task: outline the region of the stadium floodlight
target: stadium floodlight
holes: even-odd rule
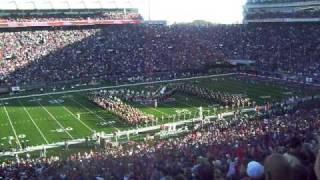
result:
[[[19,8],[19,6],[17,2],[15,1],[17,0],[12,0],[14,1],[9,2],[15,4],[16,9],[18,10]]]
[[[33,6],[34,7],[30,9],[36,9],[37,10],[38,9],[37,4],[35,1],[29,1],[28,3],[32,4]]]
[[[83,0],[80,2],[84,5],[85,9],[88,9],[87,3]]]
[[[100,7],[100,9],[103,9],[103,6],[101,1],[100,0],[96,1],[97,5],[98,3]]]
[[[64,3],[68,5],[68,9],[72,9],[72,6],[71,6],[69,1],[67,0],[65,0]]]
[[[151,21],[151,0],[147,0],[148,8],[148,20]]]
[[[111,3],[113,3],[116,9],[118,9],[118,5],[116,1],[111,1]]]
[[[132,1],[128,0],[126,2],[126,4],[130,5],[127,7],[132,7],[130,8],[134,7],[131,2]]]

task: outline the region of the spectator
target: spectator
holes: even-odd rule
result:
[[[248,175],[250,179],[254,180],[258,180],[263,179],[264,173],[264,168],[260,163],[255,161],[252,161],[248,163],[247,168],[247,175]]]
[[[320,180],[320,150],[319,150],[316,161],[314,168],[314,170],[318,180]]]
[[[290,165],[288,162],[282,155],[278,154],[273,154],[269,156],[268,156],[265,161],[265,180],[279,180],[288,179],[288,178],[290,175],[291,170]]]
[[[302,152],[301,151],[301,147],[302,149],[301,141],[296,137],[294,137],[290,140],[289,145],[289,151],[284,154],[284,156],[287,160],[292,168],[296,166],[301,166],[302,164],[298,157],[300,157]]]

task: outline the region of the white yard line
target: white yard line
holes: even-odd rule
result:
[[[72,98],[68,98],[79,105],[83,108],[87,110],[89,112],[93,114],[104,122],[107,121],[105,119],[94,112],[85,106],[83,105],[79,102]],[[121,130],[111,125],[112,127],[113,128],[117,130],[118,131],[119,131]]]
[[[45,136],[38,126],[35,122],[34,120],[26,108],[18,98],[18,101],[23,108],[24,110],[27,114],[29,118],[33,123],[36,128],[39,132],[46,143],[49,144],[49,143]]]
[[[93,114],[89,112],[78,112],[80,113],[76,113],[81,115],[86,114]],[[103,110],[98,110],[96,111],[92,111],[96,113],[103,112],[105,111]]]
[[[56,122],[64,131],[71,139],[75,139],[73,137],[62,125],[48,110],[39,102],[37,103],[52,117]]]
[[[95,131],[86,124],[75,116],[70,110],[61,103],[59,103],[63,108],[77,120],[88,129],[92,132],[93,132]],[[50,97],[51,100],[53,98],[49,95],[47,95]]]
[[[159,112],[168,116],[169,116],[171,115],[167,113],[159,110],[155,108],[152,108],[152,110]]]
[[[76,117],[69,109],[64,106],[61,106],[68,112],[76,119],[88,129],[92,132],[96,131],[91,128],[81,120]]]
[[[170,116],[170,114],[163,112],[157,109],[150,106],[148,106],[144,104],[143,104],[142,103],[138,105],[143,105],[145,107],[150,108],[153,110],[165,115]]]
[[[20,148],[21,150],[22,148],[22,147],[18,137],[15,129],[12,123],[11,119],[5,106],[4,104],[3,106],[5,111],[8,118],[10,124],[14,133],[16,140]]]
[[[180,103],[190,107],[191,108],[198,110],[198,108],[190,105],[186,103],[181,100],[182,101],[178,100],[178,103]],[[187,96],[182,95],[178,94],[180,95],[175,95],[182,98],[186,98]],[[191,101],[195,102],[195,100],[191,99],[188,100]]]

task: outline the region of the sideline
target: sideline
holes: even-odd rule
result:
[[[108,89],[123,87],[129,87],[143,85],[147,85],[161,83],[173,82],[190,80],[197,79],[201,79],[215,77],[226,76],[235,75],[239,73],[227,73],[225,74],[219,74],[213,75],[199,76],[187,78],[183,78],[168,80],[163,80],[147,82],[137,83],[129,84],[131,83],[121,85],[109,86],[100,87],[96,88],[88,88],[76,90],[72,90],[55,92],[46,93],[38,94],[27,95],[10,97],[6,98],[0,98],[0,101],[14,99],[26,98],[33,97],[38,97],[50,95],[62,94],[80,92],[97,90]]]
[[[65,111],[66,111],[70,114],[84,126],[91,131],[92,134],[93,132],[95,131],[91,128],[80,119],[77,118],[75,114],[70,111],[67,107],[62,104],[63,103],[58,102],[58,104],[60,104],[63,108]],[[52,96],[48,95],[48,96],[50,99],[54,99]]]
[[[18,137],[16,131],[14,127],[11,119],[5,106],[6,105],[3,105],[5,112],[7,116],[7,120],[8,119],[11,126],[14,134],[15,136],[16,143],[18,144],[21,149],[22,149],[22,146]]]
[[[26,108],[20,100],[18,98],[18,101],[23,108],[26,113],[31,121],[32,121],[34,125],[44,140],[45,140],[46,144],[50,144],[49,143],[45,136],[38,126],[35,122],[34,120]]]
[[[51,144],[46,145],[32,146],[26,148],[25,150],[15,151],[14,152],[10,151],[0,153],[0,157],[5,156],[14,156],[15,154],[19,154],[47,149],[49,149],[66,146],[65,145],[66,143],[69,145],[85,143],[85,139],[72,139],[74,140],[70,140],[63,142],[59,142]],[[203,121],[204,120],[198,117],[197,118],[193,118],[186,120],[170,123],[165,123],[165,124],[146,127],[135,129],[133,128],[129,130],[123,131],[118,132],[117,136],[124,136],[132,134],[147,132],[151,131],[160,130],[162,125],[163,126],[171,126],[186,125],[186,124],[198,122]],[[213,116],[207,116],[205,117],[206,119],[211,121],[212,123],[217,118],[219,118],[215,115]],[[221,113],[222,117],[231,116],[233,115],[233,112],[228,112],[224,113]],[[100,137],[105,138],[110,138],[115,136],[112,133],[110,134],[101,135]],[[243,112],[247,112],[254,111],[256,110],[253,108],[246,108],[248,109],[243,109]]]
[[[56,121],[56,122],[63,130],[71,139],[75,139],[74,138],[66,129],[53,115],[49,112],[47,108],[43,106],[39,101],[38,103],[49,115],[49,117],[50,115],[52,119]]]

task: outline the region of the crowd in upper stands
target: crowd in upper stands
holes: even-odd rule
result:
[[[264,12],[256,13],[246,14],[245,18],[248,20],[253,19],[264,19],[281,18],[319,18],[320,16],[320,11],[318,10],[307,11],[305,10],[306,11],[290,12]]]
[[[45,15],[37,16],[34,15],[30,16],[8,16],[0,17],[0,22],[42,22],[63,21],[71,21],[92,20],[142,20],[142,16],[138,13],[130,12],[126,13],[122,12],[123,13],[115,12],[104,12],[106,13],[102,13],[90,15],[69,15],[71,16],[62,15],[56,14],[58,15],[51,15],[43,16]]]
[[[283,3],[298,2],[302,2],[313,1],[317,1],[315,0],[248,0],[247,3],[250,4],[257,4],[272,3]]]
[[[0,177],[17,179],[21,178],[28,179],[36,177],[40,179],[107,179],[154,180],[158,179],[163,180],[177,179],[186,180],[190,179],[201,180],[216,180],[229,179],[240,180],[253,179],[278,180],[282,179],[299,180],[320,178],[320,153],[315,159],[319,149],[320,137],[320,115],[319,102],[314,102],[306,106],[302,104],[295,107],[290,107],[286,104],[270,109],[267,116],[247,115],[241,114],[228,119],[220,119],[212,121],[208,124],[198,124],[191,132],[179,137],[172,137],[167,139],[128,143],[103,151],[72,155],[67,159],[62,160],[56,157],[37,159],[22,159],[12,162],[3,163],[0,168]]]
[[[258,72],[286,74],[300,78],[311,77],[319,81],[320,65],[320,47],[319,24],[297,24],[235,25],[220,25],[198,26],[188,25],[156,26],[134,25],[85,28],[4,30],[0,31],[0,84],[5,86],[35,84],[49,84],[57,82],[72,82],[77,80],[88,81],[95,79],[107,80],[114,79],[120,80],[125,77],[140,76],[147,77],[156,74],[180,74],[201,72],[227,59],[256,60],[254,67]],[[21,159],[17,161],[2,163],[0,167],[0,178],[9,179],[95,179],[129,179],[134,180],[201,179],[289,179],[320,179],[320,155],[316,158],[320,140],[320,115],[319,102],[306,106],[293,107],[280,103],[269,109],[265,116],[236,115],[231,119],[219,119],[208,124],[201,124],[183,136],[160,140],[141,142],[134,142],[106,151],[72,155],[66,161],[58,158],[30,159]],[[93,97],[100,104],[103,100]]]
[[[298,24],[238,25],[219,25],[199,26],[187,25],[157,26],[136,25],[114,26],[91,28],[23,30],[15,31],[0,31],[0,80],[0,84],[6,86],[34,84],[49,84],[62,81],[69,82],[78,80],[87,81],[94,79],[108,80],[123,77],[142,76],[146,77],[166,73],[173,76],[178,74],[202,72],[222,61],[229,59],[255,60],[254,68],[258,71],[278,73],[303,78],[307,76],[319,80],[320,66],[318,59],[320,55],[318,24],[310,24],[296,23]]]

